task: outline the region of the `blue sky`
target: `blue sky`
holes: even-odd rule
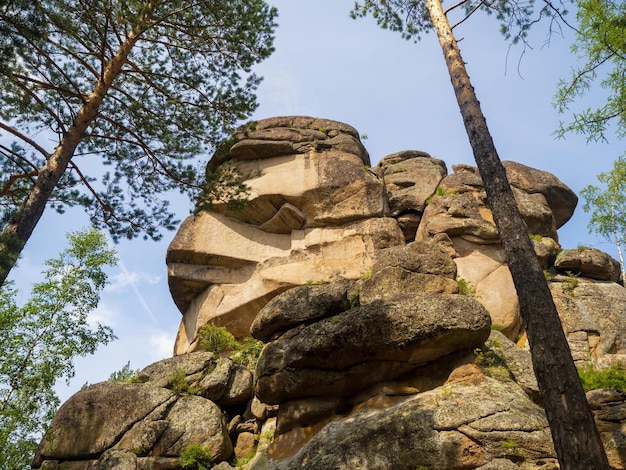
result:
[[[306,115],[333,119],[350,124],[369,137],[364,141],[374,165],[385,155],[407,149],[423,150],[447,162],[449,173],[453,164],[474,162],[436,37],[431,32],[416,44],[402,39],[398,33],[381,30],[371,18],[353,20],[348,17],[353,0],[274,0],[269,2],[279,8],[276,52],[254,70],[265,77],[258,93],[259,107],[253,118],[258,119],[280,115]],[[477,15],[456,31],[460,47],[501,159],[512,160],[553,173],[577,193],[587,184],[595,183],[595,175],[611,168],[613,159],[625,151],[622,143],[586,145],[584,137],[572,135],[565,140],[555,140],[552,134],[560,119],[551,104],[559,77],[567,77],[575,61],[568,50],[572,35],[554,36],[547,47],[547,25],[541,25],[530,38],[534,48],[523,55],[520,47],[510,48],[499,33],[497,20]],[[57,390],[64,400],[86,383],[101,381],[130,361],[133,368],[142,368],[152,362],[170,356],[181,316],[170,297],[166,279],[165,251],[174,234],[166,233],[163,242],[128,241],[117,245],[121,265],[111,271],[111,285],[105,290],[94,318],[113,327],[119,339],[90,357],[76,361],[76,377],[68,388],[61,383]],[[47,212],[36,230],[13,277],[23,289],[40,274],[42,261],[57,254],[64,246],[65,233],[85,226],[89,221],[80,211],[60,216]],[[572,220],[559,231],[560,241],[564,248],[574,248],[580,244],[598,247],[617,257],[612,246],[587,233],[588,216],[580,205]],[[188,214],[192,204],[181,200],[176,205],[181,220]],[[602,95],[598,93],[588,98],[592,102]]]

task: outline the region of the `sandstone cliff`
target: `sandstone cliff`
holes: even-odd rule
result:
[[[166,253],[171,293],[183,316],[171,359],[147,367],[133,384],[101,383],[82,390],[61,407],[35,458],[34,469],[180,469],[182,451],[197,443],[207,450],[218,470],[239,464],[249,469],[470,469],[558,468],[524,338],[515,291],[477,169],[466,165],[453,166],[450,175],[444,162],[417,150],[389,154],[374,168],[356,130],[341,122],[304,117],[279,117],[251,123],[241,128],[216,154],[209,167],[231,163],[238,169],[248,189],[248,205],[238,210],[219,202],[184,221]],[[580,364],[606,365],[620,362],[625,352],[626,292],[619,282],[619,264],[595,248],[560,249],[557,231],[573,214],[578,197],[553,175],[512,162],[504,164],[537,254],[543,265],[575,360]],[[588,394],[614,469],[626,468],[626,447],[623,430],[624,391],[595,391]],[[201,350],[197,332],[207,322],[225,327],[239,338],[251,335],[265,343],[254,373],[228,359]]]

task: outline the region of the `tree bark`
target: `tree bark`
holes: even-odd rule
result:
[[[439,0],[427,0],[429,12],[437,33],[466,130],[500,236],[519,299],[520,311],[531,349],[532,361],[561,469],[599,470],[610,469],[606,455],[567,343],[554,302],[536,255],[525,224],[519,212],[503,166],[499,158],[450,26]]]
[[[25,201],[0,236],[0,286],[3,285],[10,271],[14,266],[33,231],[42,216],[48,201],[67,168],[77,147],[83,138],[86,131],[97,115],[102,102],[113,82],[119,75],[130,52],[138,40],[142,30],[136,29],[129,34],[116,53],[106,65],[93,90],[86,98],[83,105],[77,114],[73,122],[55,150],[49,157],[43,167],[39,172],[36,180]]]

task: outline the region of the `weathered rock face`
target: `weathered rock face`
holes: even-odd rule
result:
[[[227,327],[238,337],[246,336],[254,316],[266,302],[279,293],[306,282],[330,281],[340,277],[354,279],[362,277],[371,263],[376,250],[405,243],[397,221],[391,218],[378,218],[389,213],[382,179],[368,170],[369,158],[354,129],[342,123],[312,118],[295,117],[267,119],[248,126],[235,135],[235,143],[221,158],[235,163],[249,189],[248,202],[243,210],[231,210],[226,204],[217,204],[214,212],[204,212],[186,219],[168,250],[167,258],[170,287],[174,300],[184,314],[174,352],[180,354],[196,349],[195,336],[198,328],[209,320]]]
[[[441,292],[436,277],[454,276],[454,264],[442,251],[433,250],[448,258],[448,262],[436,269],[437,263],[419,263],[427,257],[412,252],[416,244],[406,245],[404,257],[398,250],[381,255],[371,278],[360,282],[344,282],[321,286],[305,286],[291,290],[274,299],[260,312],[252,326],[252,334],[269,342],[264,349],[257,366],[256,395],[264,402],[277,404],[296,399],[316,397],[347,397],[379,382],[394,379],[419,366],[460,350],[471,350],[482,345],[489,335],[491,321],[488,312],[471,297]],[[424,283],[424,274],[434,282]],[[425,243],[417,244],[426,252]],[[457,290],[453,282],[449,290]]]
[[[70,398],[59,410],[39,447],[33,468],[85,470],[95,468],[119,468],[125,465],[134,470],[138,468],[181,469],[180,454],[192,444],[202,446],[212,455],[215,462],[228,460],[233,453],[233,446],[223,411],[250,401],[253,395],[252,373],[227,358],[217,358],[212,353],[201,352],[161,361],[149,366],[139,373],[136,383],[104,382],[90,386]]]
[[[489,311],[494,322],[512,339],[520,332],[521,324],[516,295],[477,168],[464,165],[453,166],[454,173],[448,175],[445,163],[420,151],[403,151],[384,157],[376,168],[369,169],[369,157],[354,128],[334,121],[303,117],[280,117],[254,122],[237,131],[227,145],[217,152],[210,166],[227,162],[236,166],[249,190],[247,206],[242,210],[235,210],[223,203],[216,203],[213,210],[190,217],[182,224],[167,253],[170,290],[183,315],[175,347],[175,355],[197,350],[196,332],[208,321],[227,327],[238,337],[246,336],[256,314],[273,297],[293,287],[307,283],[362,278],[373,264],[378,250],[412,241],[447,241],[449,251],[458,265],[459,275],[476,289],[476,297]],[[576,195],[553,175],[512,162],[505,162],[521,212],[532,234],[536,239],[537,252],[547,268],[553,262],[559,247],[555,230],[571,217],[577,201]]]
[[[499,239],[499,235],[488,206],[480,175],[475,167],[464,165],[454,165],[454,173],[444,177],[425,210],[417,232],[417,240],[439,239],[444,234],[449,237],[453,255],[458,266],[458,275],[474,287],[477,299],[491,312],[493,323],[512,339],[519,333],[522,326],[516,292]],[[553,175],[512,162],[504,162],[518,206],[532,236],[537,254],[546,269],[553,262],[559,247],[556,229],[565,223],[572,215],[577,202],[577,196]]]
[[[304,117],[278,117],[246,125],[217,153],[208,167],[233,163],[249,188],[249,203],[240,211],[220,202],[183,222],[167,253],[170,290],[183,315],[173,358],[145,367],[135,384],[99,383],[75,395],[60,409],[35,458],[35,468],[80,470],[95,469],[181,469],[180,454],[193,443],[203,446],[213,457],[214,469],[306,469],[405,468],[502,470],[558,468],[529,353],[523,346],[524,337],[516,294],[477,168],[458,164],[449,175],[444,163],[420,151],[405,151],[386,156],[374,169],[355,129],[339,122]],[[619,283],[619,265],[607,255],[594,249],[561,250],[556,230],[572,216],[577,196],[554,176],[510,161],[504,164],[539,259],[542,263],[575,360],[581,365],[626,363],[626,291]],[[253,373],[229,359],[198,351],[197,330],[207,322],[225,326],[239,338],[250,334],[266,343]],[[624,393],[595,390],[588,395],[613,469],[625,469]]]
[[[626,359],[626,338],[623,333],[626,329],[626,289],[617,283],[597,281],[565,275],[558,275],[549,284],[556,305],[575,361],[581,364],[593,362],[607,365],[618,360]]]
[[[453,376],[443,385],[427,391],[407,396],[374,396],[348,415],[336,418],[320,430],[297,452],[293,452],[295,437],[293,433],[279,436],[266,454],[253,465],[252,469],[330,469],[381,468],[388,469],[417,468],[442,469],[481,468],[500,459],[509,462],[524,462],[520,466],[513,464],[512,468],[558,468],[545,415],[540,407],[530,401],[514,382],[503,382],[484,376],[474,365],[456,369],[458,378]]]

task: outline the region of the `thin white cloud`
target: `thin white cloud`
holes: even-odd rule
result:
[[[99,324],[106,326],[112,327],[116,326],[116,320],[118,316],[118,311],[109,307],[101,302],[95,310],[90,313],[88,318],[88,322],[91,327],[95,327],[98,323]]]
[[[164,358],[171,357],[173,354],[174,339],[171,333],[162,332],[158,334],[154,335],[149,338],[150,350],[151,355],[153,358],[152,360],[156,361],[160,360]]]
[[[129,272],[120,262],[120,269],[123,271],[111,276],[111,283],[104,288],[108,292],[117,293],[126,291],[129,286],[132,290],[132,285],[137,285],[141,283],[145,283],[153,285],[158,283],[160,280],[160,276],[151,273],[141,272]]]

